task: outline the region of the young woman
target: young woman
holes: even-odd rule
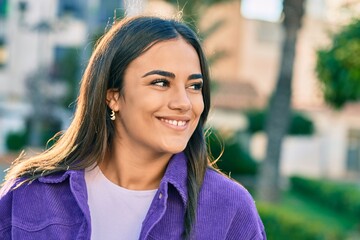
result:
[[[71,125],[52,148],[37,156],[29,159],[15,162],[11,167],[0,195],[0,239],[194,239],[244,239],[265,239],[264,229],[251,196],[242,186],[228,179],[210,167],[204,138],[203,129],[210,107],[209,75],[205,58],[197,37],[186,25],[173,20],[167,20],[151,17],[137,17],[120,21],[111,28],[99,42],[91,58],[83,77],[76,112]]]

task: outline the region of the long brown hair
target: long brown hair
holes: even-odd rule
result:
[[[110,110],[106,103],[106,90],[114,88],[121,92],[123,87],[123,80],[124,72],[128,64],[158,42],[181,37],[195,49],[199,57],[204,84],[202,90],[204,105],[204,109],[197,127],[189,141],[185,150],[188,161],[188,175],[187,179],[188,191],[188,202],[186,208],[184,224],[185,226],[184,237],[189,239],[195,222],[198,197],[208,163],[208,159],[204,137],[203,128],[207,118],[210,106],[210,98],[208,66],[199,41],[195,33],[184,24],[174,20],[166,20],[154,17],[137,17],[123,20],[113,25],[110,29],[99,41],[91,57],[82,79],[76,110],[73,121],[67,130],[61,135],[53,146],[39,155],[22,161],[20,156],[11,166],[5,178],[6,182],[25,177],[25,182],[32,181],[42,176],[61,171],[65,171],[69,169],[83,169],[98,163],[103,159],[107,151],[111,151],[110,147],[115,131],[114,125],[109,116]]]

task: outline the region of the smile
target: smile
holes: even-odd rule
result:
[[[171,125],[181,127],[186,125],[187,121],[177,120],[173,120],[162,118],[160,118],[160,120]]]

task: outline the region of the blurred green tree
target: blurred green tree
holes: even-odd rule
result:
[[[209,135],[208,133],[206,138],[209,151],[211,155],[216,160],[216,167],[224,173],[232,175],[255,175],[257,171],[257,162],[253,159],[249,153],[239,142],[236,138],[236,133],[234,136],[228,137],[222,136],[220,132],[215,129],[211,129]]]
[[[16,152],[21,150],[26,146],[28,137],[28,131],[22,131],[18,132],[10,132],[6,137],[6,142],[5,140],[7,150],[9,151]]]
[[[183,21],[189,25],[199,36],[201,41],[203,41],[214,33],[226,23],[223,19],[216,21],[212,24],[206,29],[198,30],[201,18],[205,13],[207,9],[217,4],[234,1],[236,0],[191,0],[193,1],[185,0],[165,0],[170,3],[177,8],[179,13],[181,16]],[[220,59],[226,56],[227,53],[224,51],[218,51],[208,56],[207,57],[208,61],[210,65]]]
[[[56,63],[57,75],[56,77],[63,80],[67,85],[68,90],[66,95],[62,101],[63,107],[68,108],[70,104],[72,104],[76,99],[79,87],[79,79],[80,59],[79,61],[80,55],[80,50],[74,47],[72,48],[68,48],[65,53]]]
[[[314,132],[314,125],[311,119],[310,119],[305,115],[299,112],[292,112],[290,115],[290,122],[287,134],[292,135],[312,135]],[[267,111],[263,111],[253,110],[245,113],[246,116],[248,120],[248,126],[247,131],[251,134],[265,130],[265,123],[266,119]]]
[[[168,2],[175,6],[182,15],[182,20],[188,24],[194,29],[198,29],[197,28],[201,19],[201,16],[203,16],[206,10],[210,7],[216,4],[233,1],[235,0],[191,0],[193,1],[185,0],[166,0],[166,2]],[[216,26],[220,23],[218,22],[208,29],[212,32],[211,33],[219,27],[220,26]],[[207,33],[207,31],[206,30],[203,34]],[[215,29],[211,29],[214,28],[215,26]]]
[[[317,50],[317,61],[316,70],[318,78],[322,87],[325,101],[331,106],[336,109],[343,107],[348,102],[360,100],[360,18],[357,18],[348,25],[344,27],[337,33],[332,36],[332,40],[330,46]]]
[[[265,159],[260,166],[259,171],[259,176],[257,194],[260,199],[270,202],[277,202],[280,198],[279,175],[279,169],[280,155],[282,147],[282,142],[284,137],[287,133],[290,120],[292,84],[293,66],[295,55],[295,49],[297,37],[297,33],[301,25],[302,16],[304,15],[304,0],[283,0],[283,10],[284,18],[283,22],[284,32],[284,41],[282,45],[281,60],[277,83],[269,104],[269,109],[266,124],[266,130],[268,141]]]

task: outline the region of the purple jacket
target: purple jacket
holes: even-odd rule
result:
[[[42,177],[28,185],[24,185],[15,190],[0,194],[0,240],[14,239],[55,240],[66,239],[90,239],[91,231],[91,225],[89,208],[87,202],[87,194],[83,171],[68,170],[69,171]],[[195,240],[215,240],[228,239],[255,240],[266,239],[264,229],[251,196],[243,187],[213,170],[208,169],[206,174],[199,198],[195,231]],[[187,172],[186,159],[183,153],[176,155],[171,159],[161,183],[143,223],[140,238],[149,240],[172,239],[179,239],[183,230],[184,212],[187,196],[186,178]]]

